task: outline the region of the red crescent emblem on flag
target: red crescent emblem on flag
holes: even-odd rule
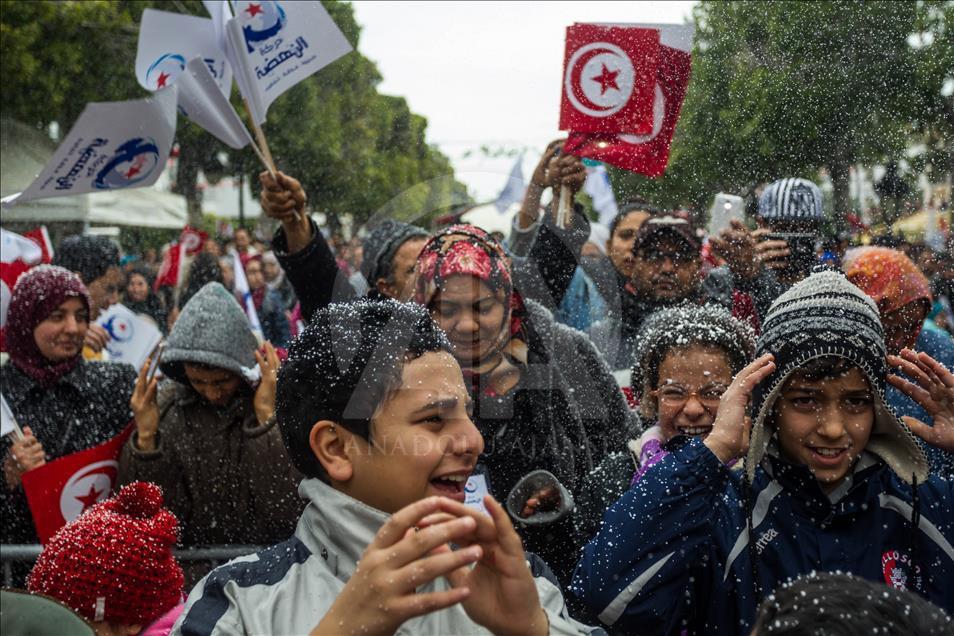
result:
[[[568,62],[565,77],[565,89],[567,98],[577,110],[593,117],[607,117],[620,111],[628,102],[633,91],[635,72],[630,59],[620,47],[606,42],[594,42],[577,49]]]
[[[90,506],[107,498],[116,482],[118,471],[118,462],[113,460],[103,460],[85,466],[73,474],[62,489],[60,499],[60,512],[67,523],[77,517]]]

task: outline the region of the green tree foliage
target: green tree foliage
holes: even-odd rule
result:
[[[360,32],[349,2],[325,2],[325,6],[356,50],[290,90],[270,108],[265,130],[278,167],[302,180],[316,210],[324,211],[335,224],[338,215],[349,214],[360,224],[381,210],[411,218],[429,217],[467,198],[465,186],[455,181],[448,159],[425,141],[426,119],[411,112],[404,99],[382,95],[376,89],[382,78],[375,65],[357,50]],[[64,132],[74,123],[87,102],[132,99],[146,94],[136,83],[134,67],[139,20],[146,7],[207,16],[199,0],[176,0],[169,2],[84,0],[75,2],[43,2],[6,0],[0,4],[0,72],[4,89],[3,114],[42,129],[56,121]],[[233,151],[181,116],[176,133],[180,151],[176,190],[188,197],[192,222],[200,224],[201,199],[195,183],[200,169],[212,180],[228,174],[246,174],[255,185],[261,166],[251,150]],[[232,101],[243,114],[237,89]]]
[[[654,181],[614,171],[614,183],[624,195],[638,193],[666,205],[688,205],[704,210],[716,191],[747,193],[759,184],[784,176],[804,175],[816,179],[819,169],[826,169],[834,182],[836,218],[848,211],[848,167],[857,162],[880,162],[900,156],[918,128],[928,135],[940,125],[951,126],[951,102],[940,94],[944,77],[951,77],[951,37],[944,24],[950,24],[951,3],[897,2],[832,1],[702,2],[695,10],[696,35],[692,76],[666,176]],[[926,32],[925,46],[912,45],[916,35]]]

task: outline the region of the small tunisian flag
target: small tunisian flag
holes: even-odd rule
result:
[[[660,177],[664,172],[668,161],[671,143],[689,81],[691,68],[692,26],[656,25],[660,32],[660,54],[653,110],[653,127],[647,134],[592,134],[571,132],[564,147],[564,152],[605,162],[620,168],[652,177]]]
[[[650,133],[653,122],[653,101],[660,45],[660,33],[657,29],[626,26],[609,26],[590,24],[576,24],[567,28],[565,52],[563,92],[561,102],[560,129],[579,132],[620,133]]]
[[[177,242],[172,244],[165,253],[153,286],[156,291],[163,286],[169,286],[178,287],[185,273],[187,259],[193,256],[202,249],[208,237],[208,233],[186,226],[181,233]]]
[[[0,228],[0,350],[4,350],[4,333],[7,314],[14,286],[19,276],[36,264],[43,262],[48,262],[42,249],[36,242],[13,232]]]
[[[23,474],[22,482],[40,542],[45,544],[55,532],[93,505],[106,499],[117,484],[118,460],[122,447],[136,426],[131,421],[124,430],[115,437],[98,446],[62,457]]]

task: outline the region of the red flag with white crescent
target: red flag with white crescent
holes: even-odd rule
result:
[[[133,420],[115,437],[95,447],[59,458],[23,474],[22,482],[40,542],[44,544],[64,525],[77,517],[89,507],[106,499],[115,488],[118,481],[118,461],[122,448],[136,426]]]
[[[659,31],[652,28],[576,24],[567,28],[565,51],[563,92],[561,102],[560,129],[579,132],[620,133],[648,133],[652,130],[653,98],[659,49]]]
[[[661,40],[659,65],[654,93],[653,126],[647,134],[594,134],[571,132],[564,147],[566,153],[606,162],[616,167],[652,177],[659,177],[664,173],[668,162],[671,144],[690,77],[691,67],[692,26],[659,25]]]
[[[0,229],[0,283],[0,350],[5,350],[5,326],[7,313],[15,284],[19,276],[35,265],[44,262],[49,262],[45,257],[42,247],[29,238],[4,229]]]

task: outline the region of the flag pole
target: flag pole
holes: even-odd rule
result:
[[[571,221],[572,195],[569,186],[565,184],[561,184],[558,208],[556,219],[556,224],[558,228],[565,229]]]
[[[264,165],[273,179],[277,184],[276,168],[263,130],[255,121],[247,98],[243,96],[243,101],[248,119],[261,150],[256,145],[254,142],[251,144],[257,155]],[[298,216],[303,219],[305,218],[305,211],[301,210]]]

